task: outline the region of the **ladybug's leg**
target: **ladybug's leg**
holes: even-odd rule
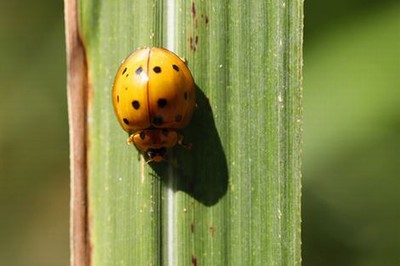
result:
[[[187,67],[188,63],[188,62],[186,58],[184,57],[180,57],[180,58]]]
[[[134,134],[132,134],[128,137],[127,142],[127,144],[130,145],[134,143]]]
[[[178,144],[182,146],[187,149],[191,149],[192,147],[192,143],[184,143],[184,136],[182,134],[178,134]]]
[[[153,159],[148,156],[149,155],[143,154],[145,161],[146,164],[148,164],[154,161],[153,160]]]

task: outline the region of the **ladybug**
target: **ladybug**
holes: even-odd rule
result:
[[[169,149],[178,144],[186,146],[183,142],[183,136],[175,130],[185,128],[190,121],[196,105],[195,84],[190,71],[183,60],[175,54],[167,49],[153,47],[140,49],[128,56],[122,63],[115,77],[112,92],[112,100],[115,113],[122,128],[129,133],[128,144],[133,143],[145,156],[148,160],[157,162],[165,160]]]

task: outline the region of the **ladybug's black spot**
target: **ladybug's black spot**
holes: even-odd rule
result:
[[[162,125],[163,123],[163,117],[161,116],[157,116],[153,118],[153,125],[158,126]]]
[[[154,72],[157,73],[161,73],[161,67],[157,66],[156,65],[153,69]]]
[[[144,131],[141,131],[139,135],[142,140],[144,140],[146,135]]]
[[[172,66],[175,71],[179,72],[179,67],[177,65],[173,64]]]
[[[169,132],[167,129],[162,129],[161,133],[166,137],[168,136]]]
[[[138,110],[140,107],[140,103],[139,102],[135,100],[135,101],[132,102],[132,105],[135,110]]]
[[[123,76],[127,70],[127,68],[125,67],[122,73]]]
[[[140,75],[143,70],[142,66],[141,66],[137,68],[135,72],[137,75]]]
[[[123,118],[123,122],[127,125],[129,125],[129,120],[127,118]]]
[[[159,99],[157,103],[160,108],[164,108],[167,104],[167,100],[162,98],[160,99]]]
[[[182,119],[182,115],[176,115],[175,117],[175,121],[178,122],[180,122]]]
[[[184,92],[184,99],[187,100],[188,100],[189,97],[188,92]]]

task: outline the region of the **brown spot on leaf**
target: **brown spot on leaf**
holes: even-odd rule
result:
[[[191,223],[191,233],[194,233],[195,229],[195,223]]]
[[[214,237],[215,232],[215,228],[212,224],[209,228],[209,231],[212,238]]]
[[[196,47],[193,41],[193,37],[192,36],[189,38],[190,48],[192,51],[196,51]]]
[[[192,13],[193,19],[196,15],[196,7],[194,2],[192,2]]]

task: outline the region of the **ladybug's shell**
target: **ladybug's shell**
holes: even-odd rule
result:
[[[189,70],[185,64],[177,55],[163,48],[144,48],[137,51],[127,57],[120,67],[115,78],[112,95],[114,109],[120,123],[124,130],[130,133],[133,133],[139,130],[151,128],[183,128],[189,123],[195,106],[195,86],[193,78]]]

